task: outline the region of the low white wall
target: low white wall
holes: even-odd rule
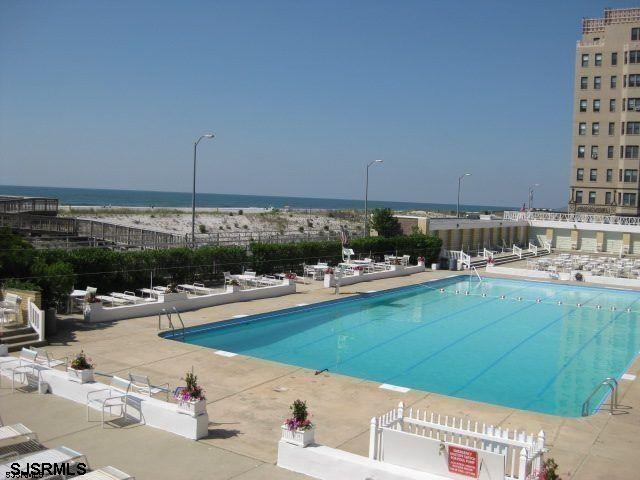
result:
[[[588,271],[580,271],[577,270],[569,272],[562,272],[558,275],[560,280],[566,281],[575,279],[575,274],[580,273],[585,283],[615,286],[620,287],[633,287],[640,288],[640,279],[635,279],[597,276]],[[494,266],[487,266],[486,271],[492,273],[517,276],[531,278],[536,278],[549,280],[554,279],[549,272],[543,271],[525,269]]]
[[[513,268],[487,265],[486,270],[487,273],[491,273],[508,275],[548,280],[557,279],[549,272],[536,270],[532,270],[520,268]],[[558,279],[566,281],[571,279],[571,274],[569,273],[561,272]]]
[[[320,445],[311,445],[304,448],[287,443],[281,439],[278,446],[278,456],[277,465],[289,470],[323,480],[399,480],[403,479],[418,480],[442,480],[446,477],[427,473],[370,459],[366,457]]]
[[[100,303],[89,304],[88,308],[85,312],[85,320],[89,322],[103,322],[158,315],[165,309],[169,311],[175,308],[180,312],[193,310],[225,304],[286,295],[297,292],[295,281],[285,280],[282,284],[271,286],[234,291],[229,287],[226,292],[207,295],[189,296],[184,292],[161,295],[157,302],[148,302],[132,305],[127,305],[112,307],[106,307]]]
[[[133,418],[140,418],[143,424],[173,433],[194,440],[208,436],[209,417],[206,413],[197,417],[193,417],[179,411],[179,405],[144,396],[130,393],[133,398],[132,402],[128,403],[127,411]],[[50,393],[86,406],[87,394],[103,389],[108,388],[108,385],[98,382],[81,384],[68,379],[67,372],[53,369],[43,369],[40,373],[41,380],[49,385]],[[0,357],[0,365],[3,375],[11,380],[11,374],[3,366],[14,361],[17,365],[15,357]],[[99,419],[99,415],[95,413],[93,419]]]
[[[393,265],[392,269],[378,272],[368,273],[362,273],[351,276],[341,277],[340,280],[340,286],[345,286],[363,282],[376,280],[410,275],[416,273],[424,272],[426,270],[424,264],[418,264],[420,265],[411,266]],[[336,286],[336,277],[332,274],[325,274],[324,281],[324,286],[328,288]]]

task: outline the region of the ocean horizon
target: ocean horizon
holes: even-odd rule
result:
[[[102,189],[59,187],[0,185],[0,195],[37,196],[58,198],[62,206],[92,206],[177,208],[191,206],[191,192],[177,192],[142,190]],[[326,210],[364,210],[364,201],[360,199],[338,199],[307,197],[204,193],[197,193],[196,197],[197,207],[216,208],[282,208]],[[368,200],[368,208],[389,208],[397,210],[455,211],[456,204],[375,200]],[[497,211],[518,209],[518,207],[465,204],[459,206],[466,211]]]

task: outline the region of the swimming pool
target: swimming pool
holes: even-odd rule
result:
[[[186,330],[185,341],[189,343],[293,365],[347,375],[373,381],[510,407],[569,417],[580,416],[583,402],[605,377],[621,377],[640,350],[640,295],[636,292],[489,278],[474,282],[464,275],[433,282],[191,328]],[[599,402],[607,393],[602,389]]]

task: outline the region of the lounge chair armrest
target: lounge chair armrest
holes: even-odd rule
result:
[[[107,391],[111,392],[111,388],[102,388],[104,389],[95,390],[87,393],[86,398],[87,398],[87,402],[88,404],[91,399],[90,398],[90,396],[95,394],[100,393]]]

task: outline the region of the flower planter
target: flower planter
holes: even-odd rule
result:
[[[181,412],[189,415],[193,417],[196,417],[206,412],[206,398],[201,400],[193,401],[180,401],[179,406]]]
[[[94,382],[94,369],[89,369],[77,370],[72,368],[68,368],[67,372],[69,380],[77,382],[82,384],[90,382]]]
[[[239,285],[227,285],[226,288],[226,293],[233,293],[241,291],[241,286]]]
[[[0,356],[8,356],[8,345],[4,344],[0,344]]]
[[[282,433],[282,438],[285,442],[302,447],[305,447],[313,443],[314,443],[314,437],[315,427],[305,430],[291,430],[285,425],[281,425]]]

